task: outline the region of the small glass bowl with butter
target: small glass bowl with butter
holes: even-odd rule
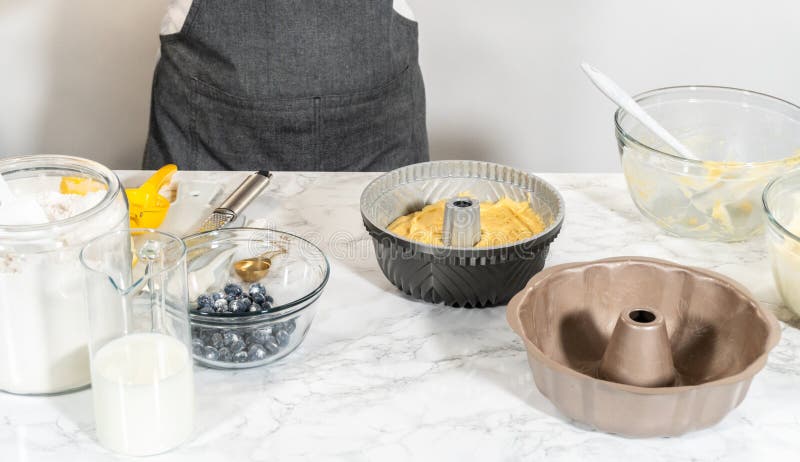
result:
[[[187,247],[188,286],[193,356],[200,364],[213,368],[232,369],[249,368],[269,364],[287,356],[303,342],[315,315],[315,303],[321,295],[329,279],[330,267],[327,258],[319,248],[307,240],[289,233],[268,229],[246,228],[226,228],[190,236],[184,240]],[[269,262],[268,271],[254,280],[241,273],[241,262],[257,259]]]
[[[774,177],[800,163],[800,107],[769,95],[733,88],[702,86],[686,86],[654,90],[635,96],[637,101],[647,112],[702,160],[681,158],[622,108],[615,113],[616,136],[624,173],[632,199],[643,214],[669,232],[678,236],[718,241],[740,241],[758,234],[764,229],[759,202],[763,187]]]
[[[767,229],[766,233],[773,274],[777,288],[787,306],[800,317],[800,169],[796,169],[776,178],[767,185],[763,192],[763,207],[766,214]]]

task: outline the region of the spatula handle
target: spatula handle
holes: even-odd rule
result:
[[[582,63],[581,67],[586,74],[598,89],[611,100],[635,118],[671,147],[682,157],[693,160],[700,160],[682,143],[665,129],[654,119],[629,95],[612,80],[587,63]]]

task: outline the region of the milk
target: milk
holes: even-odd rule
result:
[[[101,444],[112,451],[123,454],[139,456],[157,454],[170,450],[187,440],[193,429],[194,400],[192,366],[192,360],[185,345],[173,337],[157,333],[138,333],[115,339],[99,349],[92,360],[92,384],[97,435]]]

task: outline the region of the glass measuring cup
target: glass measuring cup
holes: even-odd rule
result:
[[[134,229],[111,232],[90,241],[81,251],[81,260],[86,269],[86,288],[89,311],[91,373],[97,436],[102,445],[117,453],[138,456],[157,454],[170,450],[188,439],[193,429],[194,395],[186,268],[186,248],[182,240],[174,236],[149,229]]]

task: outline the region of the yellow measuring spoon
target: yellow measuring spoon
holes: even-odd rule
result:
[[[60,194],[75,194],[83,196],[90,193],[107,190],[107,186],[91,178],[79,177],[62,177],[60,185]]]
[[[162,167],[139,188],[126,189],[129,206],[131,227],[142,228],[158,228],[164,220],[170,205],[170,201],[159,193],[159,190],[171,181],[172,177],[177,170],[177,166],[173,164],[169,164]]]

